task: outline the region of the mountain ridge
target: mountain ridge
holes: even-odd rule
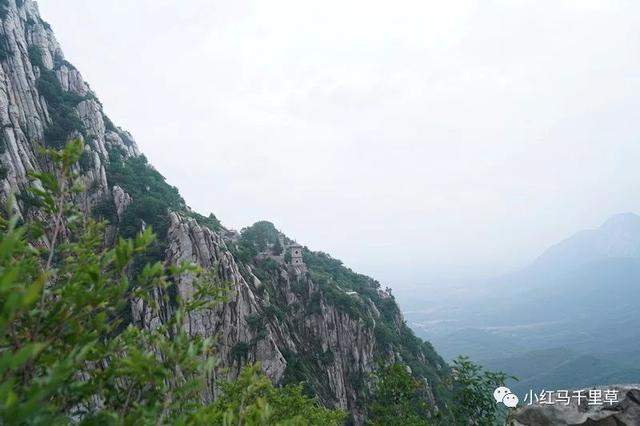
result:
[[[640,257],[640,216],[634,213],[629,212],[616,214],[610,217],[598,228],[580,231],[548,248],[531,264],[529,268],[552,268],[561,262],[586,263],[596,258],[609,257]]]
[[[40,152],[40,147],[61,148],[70,138],[84,141],[84,151],[77,168],[87,190],[74,200],[86,214],[108,221],[108,240],[112,242],[120,236],[130,237],[150,225],[159,237],[147,256],[149,260],[170,263],[186,261],[198,264],[232,287],[227,302],[206,312],[188,316],[186,326],[193,335],[218,338],[219,378],[235,378],[244,364],[258,362],[272,381],[279,384],[306,381],[306,390],[327,406],[347,410],[357,425],[365,419],[370,377],[380,363],[403,363],[425,383],[430,402],[435,409],[446,410],[447,395],[441,385],[449,373],[449,367],[429,344],[418,339],[407,326],[393,296],[372,279],[352,271],[328,255],[304,249],[304,265],[293,265],[286,260],[288,238],[266,221],[257,223],[237,233],[223,227],[214,215],[204,216],[190,209],[176,188],[168,184],[162,175],[149,164],[129,133],[115,126],[103,111],[102,105],[76,68],[67,61],[50,27],[40,16],[36,2],[32,0],[1,0],[0,5],[0,85],[5,89],[0,91],[0,201],[6,202],[15,194],[15,213],[25,220],[39,216],[37,203],[26,189],[31,185],[29,172],[50,171],[52,166]],[[137,301],[131,305],[130,321],[140,327],[152,327],[163,319],[163,315],[153,315],[143,301]],[[190,276],[181,276],[175,283],[175,292],[186,297],[193,291]],[[156,301],[166,313],[172,309],[171,301],[158,296]],[[217,396],[214,388],[203,398],[210,400]]]

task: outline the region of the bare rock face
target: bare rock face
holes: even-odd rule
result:
[[[78,71],[66,61],[49,25],[41,19],[36,2],[32,0],[6,0],[0,7],[0,52],[0,164],[0,201],[4,202],[11,192],[19,194],[29,185],[27,173],[33,171],[47,170],[48,166],[38,152],[38,146],[51,144],[52,136],[46,134],[46,129],[65,127],[60,122],[60,107],[68,108],[77,128],[69,128],[65,138],[80,137],[85,140],[87,151],[82,171],[89,191],[86,208],[90,208],[99,198],[110,195],[105,170],[109,149],[115,147],[121,148],[125,156],[138,155],[138,150],[130,135],[118,129],[107,130],[102,108]],[[56,105],[56,97],[63,99],[64,105]],[[18,211],[24,207],[19,200]],[[40,90],[46,86],[48,91]]]
[[[275,332],[272,326],[266,326],[266,333],[259,337],[258,332],[248,325],[247,319],[260,313],[261,305],[238,270],[238,266],[220,236],[209,229],[201,226],[194,219],[184,219],[175,213],[171,213],[171,226],[168,233],[169,245],[166,258],[168,262],[177,263],[188,261],[216,271],[218,276],[231,287],[228,301],[215,310],[191,316],[186,325],[192,334],[207,336],[216,336],[219,343],[219,355],[229,369],[229,373],[232,377],[239,372],[240,365],[249,362],[260,362],[265,372],[275,381],[281,380],[287,363],[275,342]],[[178,284],[178,290],[182,298],[188,298],[193,292],[191,276],[182,276]]]
[[[185,261],[196,263],[211,271],[231,288],[227,302],[207,311],[191,315],[184,324],[193,335],[215,336],[218,343],[218,355],[221,362],[221,374],[228,378],[235,378],[245,363],[259,362],[267,375],[276,383],[298,382],[305,379],[324,404],[350,412],[355,423],[362,424],[366,415],[365,402],[370,377],[381,361],[388,363],[404,361],[400,354],[387,348],[375,338],[375,321],[381,321],[381,313],[367,297],[354,295],[366,307],[368,318],[355,318],[329,301],[325,289],[313,281],[310,274],[285,263],[272,262],[273,268],[266,280],[258,278],[252,263],[239,263],[233,253],[234,240],[222,237],[229,232],[223,229],[216,232],[181,214],[171,212],[166,261],[174,264]],[[188,298],[194,293],[193,278],[184,275],[178,282],[177,290],[181,298]],[[392,327],[401,327],[405,324],[399,311],[395,311]],[[437,404],[430,384],[425,382],[432,405]],[[418,361],[426,365],[432,362],[421,352]],[[147,318],[145,326],[153,326],[154,321],[161,320]],[[142,318],[139,306],[133,318]],[[304,377],[295,376],[303,370]]]
[[[509,426],[548,426],[581,425],[616,426],[634,426],[640,424],[640,386],[628,386],[612,386],[606,388],[618,390],[618,402],[612,404],[590,405],[584,400],[578,405],[577,401],[572,399],[569,405],[558,403],[550,405],[542,405],[536,404],[518,409],[510,418]]]
[[[131,203],[133,201],[131,196],[127,193],[120,187],[116,185],[112,190],[113,199],[116,209],[116,213],[119,221],[121,221],[123,217],[124,213],[127,208]]]
[[[311,315],[304,307],[321,290],[307,277],[281,266],[276,288],[269,292],[264,289],[269,283],[264,283],[248,270],[242,274],[224,239],[220,235],[190,219],[172,212],[168,240],[167,261],[174,263],[185,261],[193,262],[215,271],[220,278],[231,285],[229,300],[214,310],[191,316],[186,325],[191,333],[206,336],[217,336],[219,355],[228,377],[235,377],[246,362],[260,362],[265,373],[276,383],[283,381],[289,361],[295,363],[296,357],[311,353],[318,355],[331,354],[326,360],[317,363],[312,380],[326,391],[319,394],[325,404],[351,411],[358,415],[358,399],[363,391],[353,379],[371,373],[374,368],[375,337],[372,328],[327,304],[319,297]],[[187,276],[180,278],[178,289],[181,297],[189,298],[193,291],[191,278]],[[271,314],[276,300],[291,308],[280,317]],[[261,323],[255,324],[257,318]]]

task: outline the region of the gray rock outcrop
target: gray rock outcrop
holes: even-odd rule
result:
[[[83,163],[85,182],[90,189],[85,207],[90,208],[98,199],[109,195],[105,168],[110,148],[119,147],[126,156],[138,155],[138,150],[130,135],[118,129],[107,129],[102,107],[78,71],[65,60],[63,53],[49,25],[41,19],[36,2],[31,0],[20,1],[6,0],[0,7],[0,55],[1,59],[0,76],[0,162],[3,178],[0,187],[0,202],[5,202],[11,193],[21,194],[29,185],[28,172],[46,170],[49,166],[39,152],[39,147],[46,142],[46,129],[63,125],[55,122],[61,118],[51,111],[58,106],[49,104],[42,90],[44,77],[56,80],[46,80],[60,86],[61,93],[54,93],[49,96],[65,96],[73,101],[68,105],[83,132],[69,132],[68,138],[77,137],[84,139],[87,151]],[[18,210],[23,212],[25,208],[23,201],[18,197]]]
[[[640,386],[624,385],[626,386],[611,386],[605,388],[619,391],[616,403],[589,404],[587,400],[581,400],[580,404],[573,398],[568,405],[559,403],[543,405],[535,404],[518,409],[510,418],[509,426],[549,426],[582,425],[615,426],[633,426],[640,425]]]

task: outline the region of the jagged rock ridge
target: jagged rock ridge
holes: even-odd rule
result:
[[[223,374],[233,377],[244,363],[259,361],[267,374],[277,383],[307,380],[309,391],[315,393],[326,405],[350,410],[356,423],[361,423],[365,412],[368,377],[378,364],[400,361],[408,364],[416,375],[424,378],[431,392],[432,403],[444,409],[445,398],[438,393],[438,385],[447,372],[447,367],[430,345],[417,339],[406,326],[393,297],[370,278],[356,274],[325,254],[304,251],[306,266],[293,266],[287,262],[286,244],[292,242],[268,223],[257,224],[240,234],[224,229],[214,216],[204,217],[190,210],[175,188],[168,185],[139,152],[130,134],[114,126],[102,110],[102,106],[81,75],[64,57],[49,25],[40,16],[34,0],[0,0],[0,201],[5,202],[12,193],[17,197],[16,212],[25,218],[38,213],[26,190],[29,184],[28,172],[46,170],[51,167],[39,152],[39,146],[61,147],[71,138],[82,138],[86,145],[79,167],[88,191],[78,202],[85,211],[110,220],[110,235],[131,235],[147,225],[153,225],[161,240],[153,256],[166,262],[193,261],[208,269],[233,287],[229,300],[215,309],[190,317],[185,325],[191,333],[217,337]],[[135,304],[132,308],[132,321],[149,328],[162,318],[153,318],[143,304]],[[185,297],[192,291],[192,280],[186,275],[177,282],[177,291]]]

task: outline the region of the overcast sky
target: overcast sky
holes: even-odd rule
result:
[[[499,273],[525,264],[551,244],[583,228],[596,227],[614,213],[640,210],[640,2],[633,0],[487,0],[483,1],[217,0],[39,0],[42,16],[52,25],[69,61],[76,65],[99,96],[113,122],[131,131],[145,155],[181,192],[190,206],[202,213],[214,212],[226,226],[238,229],[265,218],[309,248],[329,252],[357,270],[397,286],[453,277]]]

